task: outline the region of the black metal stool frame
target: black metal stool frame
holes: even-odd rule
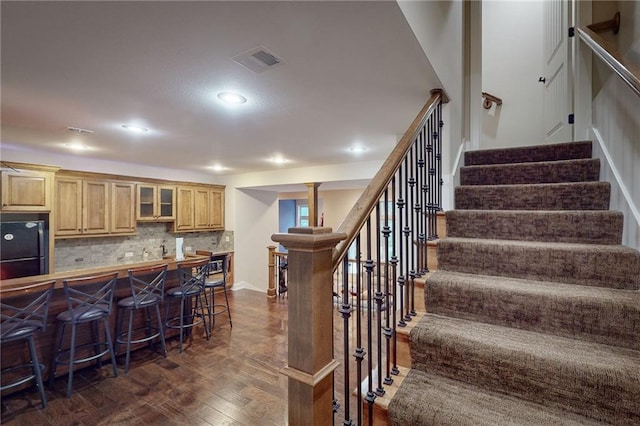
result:
[[[42,407],[46,409],[47,401],[42,378],[44,367],[39,361],[33,336],[37,332],[45,330],[48,316],[48,307],[56,280],[53,280],[16,289],[1,289],[0,294],[2,301],[0,305],[0,344],[22,340],[27,342],[30,355],[30,362],[23,364],[2,369],[0,374],[4,376],[10,372],[30,368],[32,373],[21,377],[8,384],[0,385],[0,391],[16,387],[28,382],[34,379],[40,398]],[[5,303],[7,297],[13,304]]]
[[[203,260],[180,262],[177,266],[179,281],[179,287],[175,287],[167,291],[168,300],[166,304],[165,324],[165,328],[180,329],[180,352],[183,353],[183,338],[185,329],[190,331],[195,325],[203,324],[207,340],[211,339],[209,329],[207,322],[207,314],[204,313],[205,306],[202,300],[204,293],[204,284],[208,271],[208,259]],[[180,299],[180,315],[169,319],[170,299]],[[193,306],[191,305],[192,299],[195,299]],[[186,314],[185,310],[189,311],[187,317]]]
[[[164,296],[164,289],[168,264],[143,267],[128,270],[129,283],[132,295],[118,301],[117,330],[114,350],[117,355],[119,344],[126,344],[125,374],[129,371],[131,345],[147,342],[152,350],[152,342],[156,337],[160,339],[163,357],[167,357],[167,352],[164,334],[164,323],[161,317],[160,309]],[[133,329],[134,312],[144,309],[146,320],[146,326],[138,329]],[[125,312],[129,312],[128,327],[126,331],[122,330]],[[157,324],[157,328],[152,326],[151,311],[154,307]],[[148,331],[146,335],[134,340],[134,333],[144,330]]]
[[[222,264],[222,279],[211,281],[205,281],[205,297],[210,330],[212,330],[215,320],[215,316],[227,312],[230,326],[232,328],[232,322],[226,286],[230,259],[230,255],[225,255]],[[215,289],[221,289],[224,294],[225,300],[225,304],[215,304]],[[220,272],[210,270],[206,276],[209,276]],[[210,263],[211,266],[214,263]]]
[[[114,377],[117,377],[117,368],[108,319],[111,312],[118,272],[93,276],[63,280],[64,289],[68,310],[58,314],[56,318],[61,325],[58,329],[56,349],[54,353],[49,383],[52,388],[54,382],[56,369],[58,364],[69,364],[67,391],[67,399],[71,396],[73,388],[73,377],[75,365],[95,360],[100,368],[102,364],[101,358],[106,354],[110,354]],[[90,343],[81,345],[76,347],[76,341],[77,325],[91,323],[94,341]],[[94,346],[94,354],[81,359],[75,359],[76,350],[88,346]],[[69,349],[62,350],[64,332],[67,325],[71,325],[71,339]],[[104,323],[105,342],[99,341],[99,330],[98,321]],[[64,355],[68,353],[68,359],[64,361]],[[85,292],[79,289],[86,288]]]

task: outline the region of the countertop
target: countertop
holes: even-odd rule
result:
[[[55,288],[64,288],[62,283],[64,279],[103,274],[113,272],[118,272],[118,278],[127,278],[129,269],[149,266],[167,264],[169,270],[173,270],[177,269],[177,264],[181,262],[208,258],[208,256],[198,255],[192,255],[186,255],[185,259],[178,261],[174,257],[170,256],[158,259],[134,263],[123,263],[109,266],[70,271],[48,274],[4,280],[0,281],[0,288],[3,293],[3,297],[11,296],[11,290],[21,291],[26,289],[31,285],[51,280],[56,280]]]

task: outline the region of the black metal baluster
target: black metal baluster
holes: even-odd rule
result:
[[[410,302],[409,298],[410,294],[410,261],[411,253],[410,249],[411,242],[410,240],[411,236],[410,217],[411,205],[409,177],[410,173],[410,169],[409,152],[405,158],[405,196],[406,200],[405,217],[405,225],[403,230],[405,249],[404,257],[405,261],[404,301],[405,303],[405,310],[401,313],[403,321],[411,321],[411,317],[409,316]]]
[[[349,365],[349,319],[351,316],[352,309],[349,300],[350,294],[349,296],[348,285],[349,275],[348,271],[349,267],[349,261],[348,256],[344,256],[342,272],[343,274],[343,290],[342,305],[339,311],[342,315],[343,319],[344,335],[343,341],[344,343],[344,350],[343,354],[344,358],[344,417],[343,426],[350,426],[354,423],[349,419],[350,411],[350,396],[351,392],[350,388]]]
[[[398,279],[398,284],[399,306],[400,319],[397,325],[400,327],[405,327],[406,323],[404,320],[404,287],[405,279],[403,273],[403,242],[401,237],[403,229],[403,213],[406,203],[403,197],[403,187],[404,183],[403,176],[403,166],[401,162],[398,171],[398,187],[399,195],[396,203],[398,211],[398,240],[400,260],[400,271]]]
[[[407,254],[409,255],[410,265],[409,274],[409,284],[406,290],[407,292],[407,313],[405,316],[405,321],[412,321],[412,313],[414,313],[414,300],[413,302],[414,293],[413,289],[416,276],[415,269],[415,260],[416,258],[414,240],[415,242],[415,214],[411,213],[409,222],[410,226],[409,238],[410,244],[410,249]],[[415,140],[414,143],[409,151],[409,159],[410,169],[407,170],[407,173],[411,172],[411,176],[409,179],[409,204],[407,210],[408,212],[410,210],[409,206],[414,206],[416,183],[414,175],[416,171],[416,165],[414,159]]]
[[[427,122],[427,141],[426,148],[428,181],[427,203],[428,229],[427,241],[431,241],[433,237],[433,232],[432,211],[434,198],[433,189],[433,140],[433,122],[430,118]]]
[[[373,290],[373,275],[374,263],[372,259],[371,238],[371,218],[368,216],[366,223],[366,252],[367,259],[365,262],[365,268],[367,275],[367,349],[369,354],[372,354],[372,308],[373,300],[372,296]],[[373,426],[373,406],[376,396],[376,395],[373,391],[373,361],[372,356],[369,356],[367,361],[368,373],[367,383],[368,387],[366,398],[365,398],[368,404],[368,412],[369,424]]]
[[[437,203],[438,211],[442,210],[442,188],[443,184],[442,173],[442,131],[444,124],[442,120],[442,102],[439,102],[436,109],[436,113],[438,126],[437,149],[436,156],[438,175],[437,196]],[[437,237],[437,231],[436,234]]]
[[[381,221],[380,212],[380,203],[379,200],[375,208],[376,230],[376,264],[377,268],[376,275],[377,280],[376,281],[375,297],[377,316],[376,320],[377,336],[377,363],[378,369],[376,395],[381,396],[385,395],[385,390],[382,385],[383,366],[382,361],[382,306],[384,299],[382,291],[381,244],[381,230],[380,225]]]
[[[362,338],[361,321],[362,309],[360,296],[362,292],[361,283],[362,272],[361,257],[361,243],[360,234],[356,238],[356,272],[355,276],[356,284],[356,291],[357,295],[356,300],[356,347],[354,355],[357,365],[357,425],[362,425],[362,363],[366,353],[362,345]]]
[[[426,124],[421,127],[419,135],[417,150],[420,156],[418,163],[420,180],[418,184],[417,189],[419,196],[419,200],[418,207],[416,212],[418,225],[418,260],[416,274],[423,275],[426,271],[426,235],[427,231],[426,222],[427,215],[426,200],[427,174],[427,161],[425,149],[425,141],[428,137],[426,134]]]
[[[398,229],[394,213],[394,218],[391,235],[392,243],[392,255],[391,259],[392,271],[392,281],[391,279],[392,287],[392,330],[393,346],[392,363],[391,375],[398,375],[399,371],[397,365],[397,355],[396,310],[398,309],[397,300],[398,289],[396,285],[397,279],[397,272],[398,258],[396,254],[396,246],[399,242],[398,237]],[[391,205],[396,206],[396,176],[393,176],[391,183],[392,192],[391,199]]]
[[[384,193],[384,225],[382,229],[382,233],[384,241],[384,254],[385,264],[384,281],[385,285],[384,290],[385,316],[385,322],[384,333],[386,341],[386,376],[384,379],[384,385],[391,385],[394,380],[390,377],[391,369],[391,348],[390,341],[392,334],[390,323],[390,312],[391,308],[390,303],[390,289],[389,282],[390,278],[389,271],[389,240],[391,232],[391,228],[389,225],[389,202],[388,197],[389,187],[387,186]]]

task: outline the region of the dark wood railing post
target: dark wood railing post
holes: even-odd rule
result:
[[[323,426],[333,424],[333,371],[339,364],[333,357],[333,266],[332,257],[335,246],[347,236],[343,233],[333,233],[331,228],[322,227],[290,228],[288,234],[273,234],[272,240],[284,246],[288,251],[288,364],[281,372],[288,377],[288,425],[310,425]]]
[[[268,272],[269,274],[268,281],[267,298],[275,298],[276,294],[275,283],[275,254],[276,246],[268,246]]]

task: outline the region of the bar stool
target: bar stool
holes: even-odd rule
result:
[[[167,264],[138,268],[128,270],[129,281],[132,295],[118,301],[117,331],[114,352],[118,354],[118,344],[126,344],[126,350],[125,373],[128,373],[130,360],[131,344],[148,342],[151,350],[153,340],[159,337],[164,357],[167,356],[164,334],[164,325],[161,318],[159,305],[163,302],[165,281],[167,270]],[[144,310],[146,321],[146,326],[133,330],[134,312]],[[128,327],[126,331],[122,329],[125,312],[129,313]],[[157,327],[152,327],[151,308],[154,308],[157,323]],[[142,330],[146,330],[146,334],[134,340],[134,334],[139,335]]]
[[[222,262],[222,271],[213,271],[211,265],[215,264],[215,259],[210,265],[208,276],[222,272],[222,279],[211,280],[207,279],[204,284],[205,290],[205,298],[209,322],[210,331],[212,330],[216,315],[217,315],[227,312],[230,326],[232,328],[232,324],[227,292],[226,285],[229,266],[229,255],[225,255]],[[220,288],[224,294],[225,300],[225,304],[215,304],[215,291]]]
[[[208,272],[208,259],[181,262],[177,266],[179,281],[179,286],[169,289],[166,293],[168,299],[166,305],[165,324],[165,328],[179,329],[180,333],[180,351],[182,354],[183,348],[183,336],[185,330],[189,331],[195,326],[203,323],[207,339],[208,341],[210,337],[209,329],[207,326],[207,316],[204,311],[205,306],[202,300],[204,293],[204,282]],[[170,300],[178,300],[180,304],[180,316],[169,318]]]
[[[47,402],[42,379],[42,373],[44,366],[39,361],[33,336],[36,332],[45,331],[49,304],[53,291],[55,280],[16,289],[4,289],[0,290],[1,301],[0,306],[0,345],[16,341],[27,341],[31,361],[20,365],[2,369],[0,373],[4,380],[10,372],[31,369],[31,374],[23,375],[8,384],[2,383],[0,391],[12,388],[34,380],[39,393],[42,407],[46,408]],[[11,304],[4,303],[6,298],[10,299]]]
[[[52,387],[58,363],[69,365],[67,391],[67,398],[70,398],[73,388],[73,376],[76,365],[97,359],[98,367],[102,365],[101,359],[104,355],[109,354],[113,370],[113,375],[117,378],[117,367],[109,327],[108,319],[111,312],[118,272],[65,280],[63,284],[68,310],[60,313],[56,318],[59,323],[57,342],[49,382]],[[77,329],[79,324],[90,324],[93,336],[93,342],[76,346]],[[71,325],[71,337],[69,349],[62,350],[64,332],[67,325]],[[81,353],[84,357],[76,360],[76,351],[94,347],[94,354],[87,354]],[[99,325],[101,321],[104,326],[105,341],[99,341]]]

